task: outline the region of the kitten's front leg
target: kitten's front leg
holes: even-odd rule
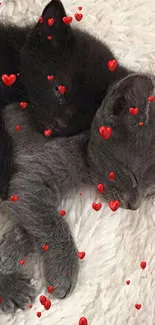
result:
[[[12,225],[3,235],[0,240],[0,294],[2,301],[0,307],[3,311],[8,313],[15,312],[18,308],[23,309],[31,302],[35,299],[35,288],[31,285],[29,276],[25,274],[24,270],[24,266],[20,264],[20,260],[24,260],[24,258],[29,256],[30,253],[33,253],[34,249],[31,237],[27,235],[25,231],[15,225],[15,226]]]
[[[44,271],[46,283],[46,286],[52,285],[55,289],[53,294],[58,298],[63,298],[73,289],[76,283],[79,269],[79,264],[77,254],[77,250],[68,225],[65,221],[59,214],[57,210],[57,199],[54,189],[52,192],[46,185],[33,180],[33,176],[25,176],[21,173],[13,175],[13,177],[10,186],[10,191],[17,194],[19,198],[16,202],[12,202],[9,200],[2,203],[2,208],[13,221],[21,225],[33,238],[36,247],[42,256],[44,263]],[[42,250],[42,246],[47,244],[49,247],[47,251]]]

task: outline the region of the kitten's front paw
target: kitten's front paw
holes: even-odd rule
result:
[[[67,254],[67,251],[65,251],[65,248],[61,247],[61,249],[57,247],[50,249],[53,250],[50,261],[47,257],[44,269],[45,267],[45,276],[48,287],[49,286],[53,285],[54,289],[53,294],[56,298],[60,299],[64,298],[70,294],[73,290],[77,282],[78,275],[79,269],[79,261],[77,255],[77,253],[73,248],[71,254]]]
[[[0,307],[3,311],[7,313],[11,313],[15,312],[18,308],[23,309],[31,302],[34,300],[35,296],[35,291],[31,284],[30,283],[30,279],[26,278],[22,273],[18,272],[10,275],[4,275],[0,274],[0,295],[2,299],[2,303],[1,301]]]

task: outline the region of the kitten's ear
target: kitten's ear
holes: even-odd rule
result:
[[[72,37],[72,31],[70,25],[66,23],[63,21],[63,17],[66,17],[67,15],[61,1],[57,0],[52,0],[45,8],[37,24],[31,34],[29,40],[32,44],[37,37],[37,39],[40,45],[42,45],[42,43],[46,44],[50,44],[53,49],[58,49],[61,45],[61,47],[66,45],[67,43]]]
[[[154,86],[151,77],[144,75],[136,74],[132,74],[118,82],[112,87],[107,96],[103,104],[102,108],[104,117],[108,123],[114,124],[121,120],[126,124],[131,122],[131,120],[135,122],[139,121],[143,121],[147,122],[148,119],[149,107],[151,103],[148,99],[148,97],[153,95],[154,90]]]

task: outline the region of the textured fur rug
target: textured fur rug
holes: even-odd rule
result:
[[[62,204],[62,208],[66,208],[67,214],[66,218],[71,226],[79,251],[86,251],[86,256],[81,262],[81,267],[78,285],[71,296],[61,301],[52,299],[52,308],[46,312],[39,302],[39,294],[33,307],[23,312],[19,311],[14,317],[0,314],[0,325],[7,325],[53,325],[78,325],[80,317],[86,317],[89,325],[155,325],[155,205],[154,201],[144,202],[139,212],[131,212],[120,209],[116,213],[111,212],[107,205],[103,205],[102,209],[96,213],[91,207],[92,201],[100,202],[100,198],[93,190],[89,189],[80,196],[80,191],[72,198]],[[80,28],[84,28],[109,43],[120,61],[125,65],[135,70],[155,72],[155,0],[81,0],[64,0],[64,4],[69,14],[75,14],[79,5],[84,6],[82,11],[84,18],[80,23],[76,22]],[[22,25],[33,20],[37,20],[41,13],[43,8],[48,1],[38,0],[1,0],[0,11],[0,19],[7,22],[11,20]],[[140,266],[141,261],[146,261],[148,266],[143,270]],[[41,311],[42,315],[40,319],[36,316],[36,311]],[[137,310],[134,304],[141,304],[141,309]],[[126,280],[130,280],[130,284],[126,285]],[[41,289],[40,294],[44,294],[44,289]]]

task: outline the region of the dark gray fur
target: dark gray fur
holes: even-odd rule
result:
[[[17,105],[7,106],[4,117],[6,128],[13,140],[13,174],[9,186],[9,196],[18,195],[19,199],[15,204],[9,199],[1,203],[2,216],[8,215],[13,224],[11,231],[7,232],[0,245],[0,254],[3,261],[0,265],[0,294],[3,300],[1,306],[3,310],[9,312],[15,310],[19,307],[24,308],[27,303],[35,297],[34,289],[30,284],[30,279],[24,273],[19,263],[20,258],[36,251],[42,256],[46,286],[53,285],[55,289],[54,294],[57,298],[62,298],[72,291],[77,281],[79,266],[76,247],[69,228],[64,218],[59,216],[58,207],[64,196],[82,185],[105,183],[105,192],[104,196],[107,201],[115,199],[121,200],[122,207],[126,207],[130,204],[137,208],[142,200],[155,189],[155,175],[154,171],[155,163],[155,125],[154,120],[155,108],[154,103],[148,104],[147,98],[154,93],[154,87],[151,78],[143,75],[132,75],[116,83],[110,90],[97,112],[92,125],[91,131],[86,131],[81,134],[68,138],[49,139],[38,133],[30,126],[26,114]],[[99,126],[112,126],[113,134],[109,140],[104,140],[99,134]],[[131,116],[128,109],[132,106],[139,106],[141,111],[137,116]],[[115,171],[116,178],[115,182],[109,182],[108,175],[110,171]],[[43,252],[41,248],[45,243],[49,244],[49,251]],[[21,131],[17,133],[14,129],[18,123],[21,127]],[[144,120],[145,125],[141,128],[137,122]],[[55,246],[50,246],[51,241]]]

